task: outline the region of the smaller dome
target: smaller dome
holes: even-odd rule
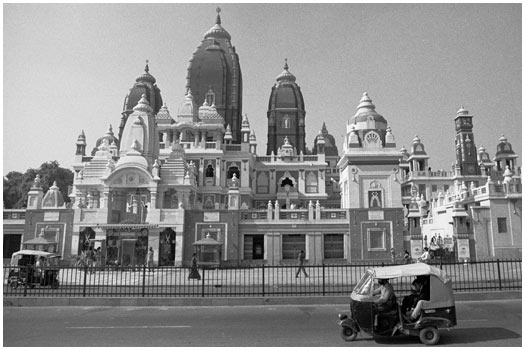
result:
[[[408,152],[406,148],[404,147],[406,146],[402,146],[401,150],[400,148],[400,153],[403,154],[408,154]]]
[[[469,113],[462,105],[458,111],[457,110],[457,115],[468,115]]]
[[[173,120],[171,116],[167,106],[165,102],[162,107],[160,109],[156,116],[156,120],[159,121],[169,121],[171,122]]]
[[[140,75],[136,78],[136,82],[144,82],[152,84],[154,84],[156,83],[156,79],[149,73],[149,69],[148,60],[146,60],[146,65],[144,71],[144,73]]]
[[[375,106],[372,102],[371,98],[369,97],[367,92],[364,92],[360,101],[359,105],[356,107],[357,111],[355,115],[352,119],[353,124],[361,123],[366,122],[371,118],[376,124],[377,129],[377,123],[383,124],[382,129],[386,129],[387,122],[383,116],[379,114],[375,111]]]
[[[52,186],[51,186],[46,194],[43,199],[42,203],[42,207],[45,208],[58,208],[63,206],[64,204],[64,200],[61,192],[55,180]]]
[[[413,140],[413,143],[420,143],[420,137],[419,139],[418,135],[416,135]]]
[[[140,167],[144,169],[148,169],[148,164],[146,159],[142,156],[141,151],[141,146],[137,139],[134,139],[129,151],[127,152],[125,156],[121,157],[116,164],[116,168],[125,166],[132,167]]]
[[[148,113],[153,113],[153,110],[150,105],[147,99],[145,94],[142,94],[140,99],[137,104],[133,109],[134,111],[138,111]]]
[[[100,148],[102,146],[105,144],[110,145],[114,142],[117,146],[119,145],[119,141],[115,136],[113,132],[112,126],[113,125],[109,124],[108,130],[105,135],[97,139],[95,146],[92,151],[92,155],[93,157]]]
[[[217,11],[216,24],[204,34],[204,39],[213,38],[220,39],[224,39],[231,40],[231,36],[230,35],[221,25],[221,21],[220,14],[221,10],[219,6],[216,11]]]
[[[507,138],[502,134],[500,138],[498,140],[499,143],[505,143],[507,142]]]

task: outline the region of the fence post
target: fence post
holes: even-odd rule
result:
[[[502,283],[501,276],[500,265],[500,261],[501,260],[497,259],[497,263],[498,275],[499,285],[499,289],[502,290]]]
[[[29,281],[30,283],[29,279],[30,275],[29,276],[30,268],[29,266],[26,266],[26,283],[24,283],[24,297],[27,296],[27,288]]]
[[[323,261],[322,266],[322,295],[325,296],[325,265]]]
[[[145,297],[145,280],[146,266],[144,263],[143,267],[143,271],[142,286],[142,297]]]
[[[263,263],[262,268],[262,295],[264,298],[265,294],[265,266]]]
[[[204,283],[205,279],[205,267],[203,267],[202,270],[202,287],[201,296],[204,297],[205,297],[205,281]]]
[[[88,267],[86,264],[84,267],[84,272],[83,289],[83,297],[87,296],[86,295],[86,287],[87,281]]]

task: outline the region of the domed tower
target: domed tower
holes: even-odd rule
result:
[[[304,100],[300,88],[296,83],[296,77],[287,70],[289,69],[286,58],[283,72],[275,78],[277,81],[272,88],[267,115],[268,119],[268,133],[267,156],[272,153],[277,154],[278,147],[284,143],[284,139],[287,137],[290,144],[296,148],[298,154],[302,153],[306,155],[305,128],[305,113]]]
[[[474,117],[462,106],[457,112],[455,119],[456,141],[456,163],[459,170],[459,174],[463,176],[474,175],[481,175],[481,171],[478,163],[476,147],[474,142],[473,125],[472,118]]]
[[[118,149],[119,144],[119,140],[115,137],[113,131],[112,126],[110,123],[108,130],[105,135],[97,139],[97,140],[96,144],[91,153],[91,156],[94,156],[98,150],[100,145],[103,143],[107,142],[108,147],[109,146],[114,143]]]
[[[160,90],[156,84],[156,80],[149,72],[149,66],[147,60],[144,72],[136,78],[136,81],[125,98],[122,115],[118,138],[120,140],[122,139],[122,135],[126,121],[130,114],[133,113],[133,108],[137,105],[143,94],[145,95],[153,111],[155,116],[158,112],[163,104]]]
[[[323,122],[322,128],[320,132],[320,135],[317,135],[314,140],[314,146],[312,150],[312,154],[317,154],[317,146],[318,138],[319,138],[321,134],[324,140],[325,148],[325,156],[338,156],[338,151],[334,136],[328,133],[326,126],[327,125]]]
[[[232,47],[230,34],[221,26],[220,8],[217,8],[216,24],[206,32],[200,44],[190,60],[188,67],[186,88],[190,90],[195,104],[201,107],[210,95],[209,90],[214,91],[214,101],[217,113],[223,116],[226,125],[230,125],[232,131],[233,143],[241,143],[242,87],[242,78],[239,59],[234,46]],[[210,106],[213,101],[207,101]]]
[[[494,161],[496,164],[496,171],[504,171],[507,165],[511,171],[515,171],[516,162],[518,157],[513,150],[511,144],[507,140],[504,135],[500,135],[502,136],[498,139],[498,143],[495,158],[494,156]]]

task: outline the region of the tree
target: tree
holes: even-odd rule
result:
[[[3,193],[4,207],[7,209],[25,208],[27,203],[27,195],[38,173],[40,175],[42,187],[45,194],[55,181],[60,189],[66,203],[70,202],[68,195],[69,186],[73,185],[73,171],[60,167],[58,161],[43,162],[38,169],[29,168],[24,174],[14,171],[10,172],[4,177],[3,186]]]

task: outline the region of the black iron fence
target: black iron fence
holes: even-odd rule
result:
[[[297,266],[266,266],[231,268],[199,269],[200,279],[189,279],[189,269],[183,267],[131,268],[61,267],[59,271],[49,268],[40,272],[38,277],[27,268],[14,268],[4,265],[4,296],[59,297],[224,297],[247,296],[283,296],[348,295],[368,267],[385,265],[381,264],[334,264],[310,265],[304,266],[308,277],[302,273],[296,278]],[[434,266],[442,268],[452,279],[455,292],[483,291],[522,290],[521,260],[498,260],[463,263],[443,263]],[[411,280],[406,278],[391,281],[397,294],[402,295],[409,292]],[[33,283],[25,283],[28,274],[32,276]],[[16,283],[17,276],[21,277]]]

